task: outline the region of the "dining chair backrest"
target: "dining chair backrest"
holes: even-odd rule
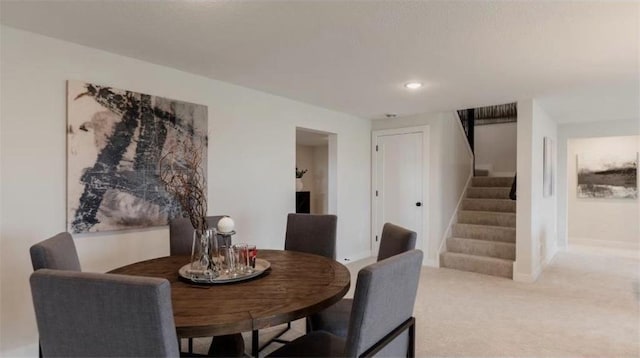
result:
[[[31,246],[30,251],[31,260],[34,271],[41,269],[49,269],[75,271],[81,271],[81,267],[76,248],[72,236],[67,232],[62,232],[54,236]]]
[[[295,251],[319,255],[334,259],[336,258],[336,238],[337,216],[333,215],[303,214],[288,214],[285,240],[285,250]]]
[[[170,255],[191,255],[194,229],[189,218],[181,218],[172,219],[169,224],[170,244]],[[225,216],[221,215],[217,216],[209,216],[206,218],[209,228],[213,228],[217,227],[218,221]]]
[[[377,259],[377,262],[398,254],[415,249],[417,233],[408,229],[389,223],[385,223],[382,231]]]
[[[360,356],[412,317],[422,263],[423,253],[419,250],[411,250],[367,266],[359,271],[357,279],[345,350],[346,356],[353,357]],[[380,356],[406,356],[412,339],[407,331],[395,339],[380,352]]]
[[[65,271],[42,269],[33,273],[30,278],[30,284],[43,357],[179,357],[179,351],[171,301],[171,288],[167,279],[107,274]]]

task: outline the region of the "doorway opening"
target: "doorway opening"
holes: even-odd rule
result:
[[[296,213],[325,214],[336,214],[336,209],[336,142],[336,134],[304,128],[296,128]]]

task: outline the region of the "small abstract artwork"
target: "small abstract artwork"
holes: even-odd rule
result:
[[[580,154],[577,158],[577,198],[631,199],[638,198],[637,175],[638,153],[598,153]]]
[[[175,199],[165,191],[159,177],[158,164],[163,154],[178,143],[189,140],[201,147],[203,160],[206,166],[208,113],[206,106],[77,81],[68,81],[67,102],[67,226],[69,231],[75,233],[122,230],[165,225],[172,219],[182,215],[182,209]]]
[[[549,197],[553,195],[554,191],[554,174],[555,170],[554,155],[554,149],[553,140],[549,137],[544,137],[543,146],[543,197]]]

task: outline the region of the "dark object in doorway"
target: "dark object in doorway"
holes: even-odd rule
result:
[[[302,191],[300,192],[296,192],[296,213],[310,213],[310,192],[308,191]]]

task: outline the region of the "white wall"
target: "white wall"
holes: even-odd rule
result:
[[[428,160],[430,179],[429,203],[427,213],[431,227],[424,231],[429,233],[422,249],[427,253],[426,261],[429,265],[438,266],[439,260],[439,251],[452,218],[456,213],[456,208],[460,199],[464,193],[466,183],[472,174],[472,155],[469,151],[467,141],[456,114],[447,112],[441,113],[423,114],[401,118],[373,120],[373,130],[379,130],[429,125],[430,129],[430,156]]]
[[[555,167],[552,172],[557,172],[557,124],[554,119],[550,118],[544,110],[534,102],[534,119],[532,148],[533,152],[533,198],[532,235],[536,238],[540,245],[539,258],[539,264],[543,266],[550,262],[557,252],[557,190],[555,189],[550,197],[544,197],[543,190],[544,138],[549,137],[553,142],[553,156],[552,160]],[[553,175],[553,188],[557,188],[557,175]]]
[[[474,130],[474,150],[476,161],[476,168],[486,165],[491,165],[492,169],[492,175],[500,176],[503,175],[513,175],[516,171],[517,143],[517,121],[510,123],[502,123],[476,126]]]
[[[557,190],[549,197],[543,197],[543,149],[544,137],[549,137],[557,144],[557,123],[547,115],[545,111],[532,99],[518,101],[517,144],[517,194],[516,245],[516,260],[514,264],[514,280],[521,281],[535,281],[543,268],[553,257],[557,251]],[[554,178],[554,188],[557,188],[557,174]],[[553,161],[557,164],[557,149]]]
[[[0,356],[37,356],[37,336],[28,283],[31,266],[28,250],[31,245],[65,229],[66,80],[74,79],[207,105],[209,116],[209,212],[229,214],[236,219],[239,240],[256,244],[263,248],[283,248],[286,214],[295,210],[295,146],[296,126],[337,134],[337,172],[338,258],[345,258],[370,248],[370,121],[133,59],[17,30],[2,26],[0,30],[1,126],[1,227],[0,235],[1,255]],[[168,254],[168,231],[166,226],[153,229],[74,236],[82,265],[86,271],[104,271],[129,263]]]
[[[569,139],[567,146],[567,172],[568,228],[568,244],[588,244],[620,248],[640,249],[640,226],[638,222],[640,215],[638,199],[589,199],[577,197],[577,176],[576,155],[596,155],[604,153],[626,153],[636,155],[638,148],[640,136],[620,136],[610,137]]]
[[[561,124],[558,128],[558,228],[558,246],[566,249],[568,240],[568,231],[567,227],[568,219],[568,198],[572,190],[568,183],[569,179],[568,172],[568,167],[575,164],[568,155],[568,141],[573,138],[587,138],[636,135],[640,133],[640,119],[630,119],[626,120],[618,120],[578,123]],[[637,228],[639,219],[636,215],[635,222]]]

